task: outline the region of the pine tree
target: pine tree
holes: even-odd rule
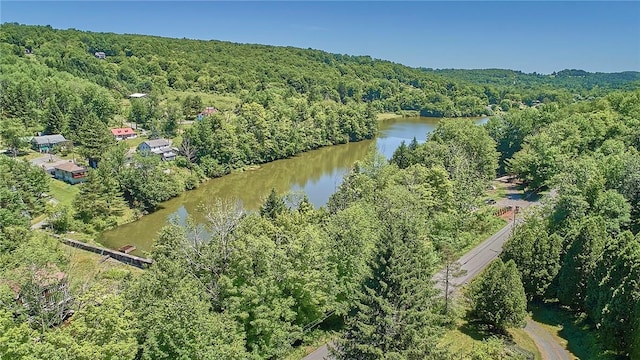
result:
[[[271,191],[265,202],[260,209],[260,215],[264,217],[269,217],[267,218],[275,219],[278,215],[286,210],[286,205],[284,201],[283,197],[279,196],[273,187]]]
[[[346,321],[346,331],[333,350],[338,359],[433,359],[440,355],[434,350],[438,339],[437,323],[441,320],[434,314],[434,301],[435,293],[430,278],[436,260],[434,251],[419,237],[418,227],[414,220],[406,218],[387,222],[387,227],[383,233],[371,266],[371,275],[366,281]]]
[[[395,164],[401,169],[407,168],[410,164],[410,152],[407,147],[403,140],[400,145],[394,152],[390,161],[390,162]]]
[[[67,121],[65,117],[54,98],[49,98],[46,104],[45,122],[46,122],[45,130],[44,130],[46,134],[60,134],[65,132],[68,127]]]
[[[80,154],[88,159],[91,166],[95,168],[109,148],[113,146],[115,143],[113,136],[106,125],[94,115],[92,114],[88,116],[86,121],[80,124],[76,133],[77,143],[76,145],[80,146]]]

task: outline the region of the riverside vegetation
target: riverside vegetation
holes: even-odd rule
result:
[[[3,143],[14,156],[0,155],[0,352],[2,358],[93,359],[274,359],[284,357],[327,317],[339,320],[338,358],[411,359],[519,357],[498,341],[454,355],[438,343],[445,329],[454,325],[458,314],[444,306],[429,280],[450,253],[459,253],[501,224],[485,206],[473,212],[497,171],[516,175],[535,191],[557,190],[558,196],[527,216],[506,246],[503,256],[479,280],[511,291],[484,293],[481,285],[472,285],[468,294],[473,305],[467,317],[499,334],[523,321],[526,301],[555,302],[587,319],[606,354],[631,358],[640,357],[640,288],[637,282],[640,259],[640,97],[636,74],[556,74],[554,78],[507,72],[508,76],[527,80],[524,85],[493,81],[494,71],[451,73],[409,68],[388,62],[300,49],[56,30],[46,27],[3,24],[0,42],[1,126]],[[161,231],[150,254],[155,264],[143,272],[113,265],[84,277],[66,247],[45,232],[29,232],[29,220],[46,212],[54,231],[96,232],[117,224],[126,211],[151,212],[163,201],[209,177],[327,145],[372,138],[377,130],[377,112],[409,111],[443,116],[495,115],[484,127],[465,120],[442,121],[424,144],[411,143],[400,147],[389,162],[374,152],[353,167],[326,206],[316,210],[304,196],[288,200],[273,191],[257,213],[247,212],[232,199],[206,204],[206,226],[168,224]],[[19,158],[26,147],[22,138],[35,132],[63,133],[74,141],[74,152],[99,162],[71,204],[49,205],[42,195],[50,190],[48,176]],[[133,157],[134,166],[125,166],[126,145],[116,145],[107,129],[129,120],[158,135],[180,138],[181,158],[169,166],[152,157]],[[221,110],[184,130],[180,123],[210,104]],[[505,304],[506,315],[481,306],[490,302]],[[150,98],[122,100],[133,91],[150,92]],[[104,51],[107,59],[95,59],[95,51]]]

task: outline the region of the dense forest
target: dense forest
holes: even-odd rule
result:
[[[340,359],[463,359],[522,358],[501,340],[508,328],[522,325],[527,303],[553,303],[585,319],[608,353],[624,358],[640,358],[640,93],[637,73],[593,74],[570,70],[549,75],[525,74],[503,70],[470,71],[414,69],[386,61],[293,48],[131,35],[104,34],[3,23],[0,34],[1,134],[7,154],[0,154],[0,357],[10,359],[282,359],[326,322],[338,324],[333,353]],[[233,198],[202,204],[206,223],[179,225],[171,221],[160,231],[151,254],[153,265],[143,270],[110,264],[95,273],[81,255],[52,237],[50,232],[91,234],[116,225],[128,211],[153,211],[160,203],[207,178],[323,146],[375,137],[379,112],[408,112],[439,116],[494,115],[484,127],[464,119],[443,119],[424,144],[402,144],[389,161],[374,151],[354,165],[326,206],[316,210],[305,196],[282,196],[273,191],[258,212],[247,212]],[[468,288],[467,297],[455,305],[442,298],[431,279],[436,272],[504,224],[482,200],[496,174],[516,175],[530,191],[550,193],[541,207],[528,212],[505,247],[504,253]],[[45,195],[52,190],[49,176],[27,162],[25,137],[39,133],[62,133],[74,142],[68,151],[97,164],[69,204],[52,204]],[[180,155],[173,165],[135,154],[127,161],[128,145],[114,141],[108,128],[136,122],[154,137],[177,138]],[[441,343],[442,335],[463,317],[498,335],[473,348],[454,353]],[[31,231],[31,222],[46,216],[51,231]],[[210,105],[219,111],[198,120],[197,115]],[[132,92],[149,93],[147,98],[127,99]]]

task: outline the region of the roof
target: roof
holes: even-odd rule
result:
[[[143,143],[147,144],[147,145],[152,148],[159,147],[165,147],[170,146],[170,141],[166,139],[156,139],[154,140],[148,140]]]
[[[131,135],[136,134],[133,130],[132,128],[114,128],[116,129],[111,129],[112,134],[115,135]]]
[[[62,135],[58,134],[53,134],[55,135],[49,135],[33,137],[32,141],[39,145],[50,144],[56,144],[62,142],[66,142],[67,140]]]
[[[53,167],[56,169],[62,170],[68,172],[86,171],[86,168],[71,162],[60,164]]]
[[[134,93],[128,96],[131,98],[140,98],[145,97],[149,94],[143,93]]]

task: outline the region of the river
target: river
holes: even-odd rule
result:
[[[202,204],[218,198],[239,199],[247,210],[257,210],[273,187],[280,194],[288,192],[304,192],[316,207],[323,206],[341,183],[343,176],[355,162],[364,158],[369,148],[374,145],[385,157],[390,158],[397,147],[404,141],[408,144],[415,137],[420,142],[425,142],[428,133],[432,131],[440,120],[439,118],[414,117],[389,119],[380,122],[377,139],[327,147],[300,154],[292,158],[280,160],[265,164],[255,170],[234,173],[207,181],[194,190],[189,191],[162,204],[156,212],[145,216],[135,222],[123,225],[102,234],[100,241],[106,247],[115,249],[127,244],[135,245],[137,249],[132,254],[142,256],[149,250],[161,227],[165,225],[168,219],[175,216],[183,220],[189,213],[198,223],[200,219],[197,208]],[[486,122],[487,117],[476,120],[479,124]]]

